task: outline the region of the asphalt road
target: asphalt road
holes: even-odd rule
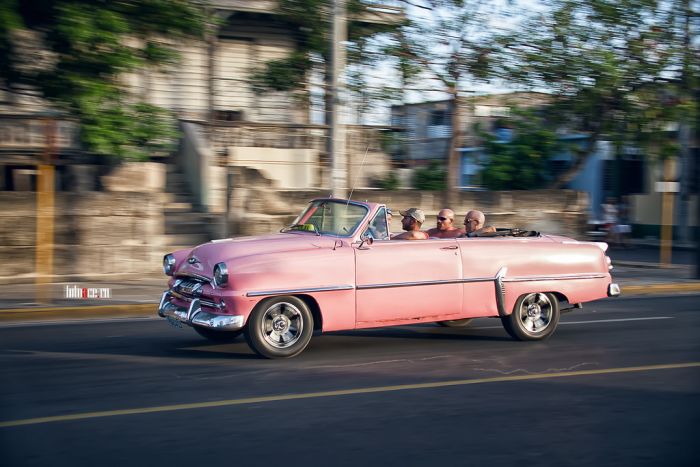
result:
[[[546,342],[524,343],[509,339],[497,320],[479,319],[468,329],[458,330],[426,325],[317,335],[305,352],[295,359],[270,361],[255,358],[242,340],[226,345],[210,345],[189,329],[174,329],[161,320],[150,320],[0,328],[0,464],[4,466],[35,465],[224,465],[228,466],[367,465],[538,465],[653,466],[700,465],[697,437],[700,421],[700,295],[610,300],[588,304],[583,310],[564,315],[556,334]]]

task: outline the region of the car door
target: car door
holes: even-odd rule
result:
[[[460,247],[461,259],[463,264],[464,282],[462,286],[464,316],[471,317],[498,316],[496,278],[500,271],[507,272],[507,264],[516,264],[528,258],[528,248],[524,246],[515,250],[502,238],[461,238],[456,241]]]
[[[409,320],[451,319],[459,315],[462,307],[462,264],[457,243],[455,239],[408,240],[392,240],[376,241],[371,245],[355,245],[356,277],[356,315],[357,327],[379,326]]]

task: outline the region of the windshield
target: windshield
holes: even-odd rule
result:
[[[317,200],[311,202],[307,207],[296,219],[292,225],[282,230],[288,231],[292,230],[316,232],[318,234],[344,236],[349,236],[353,235],[365,217],[368,211],[367,207],[343,201],[329,200]]]

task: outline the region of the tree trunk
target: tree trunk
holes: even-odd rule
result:
[[[598,139],[600,135],[597,132],[590,135],[588,148],[581,154],[576,154],[577,157],[573,164],[565,171],[561,174],[549,185],[548,189],[560,189],[570,182],[574,179],[590,156],[596,151]]]
[[[452,95],[451,118],[451,130],[452,132],[450,140],[446,181],[446,194],[445,198],[446,206],[456,207],[459,200],[459,188],[461,184],[460,167],[460,154],[458,150],[461,144],[462,138],[461,120],[459,112],[460,108],[459,94],[456,88],[452,88],[449,93]]]

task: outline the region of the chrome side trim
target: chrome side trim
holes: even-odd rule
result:
[[[479,282],[489,282],[494,280],[494,277],[481,277],[479,278],[453,279],[447,280],[425,281],[391,283],[360,285],[356,287],[359,290],[403,287],[418,286],[443,285],[448,284],[470,283]]]
[[[499,315],[503,317],[508,315],[505,309],[505,288],[504,286],[505,276],[507,272],[507,267],[502,267],[497,273],[494,279],[495,291],[497,308]]]
[[[351,285],[343,285],[339,286],[319,287],[308,288],[288,289],[249,292],[245,293],[247,297],[269,296],[276,295],[286,295],[300,293],[308,293],[332,291],[353,290],[355,287]]]
[[[529,276],[511,277],[505,280],[505,282],[516,282],[539,281],[562,280],[596,279],[605,278],[606,276],[605,274],[595,273],[585,273],[583,274],[569,274],[546,276]]]

